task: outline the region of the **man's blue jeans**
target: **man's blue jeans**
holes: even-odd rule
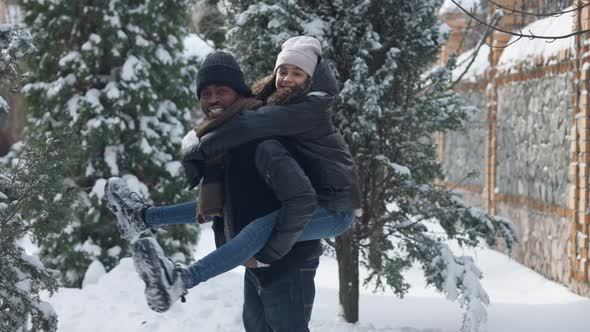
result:
[[[246,262],[262,249],[270,237],[277,220],[278,210],[250,223],[245,227],[232,239],[203,258],[189,266],[189,278],[187,288],[192,288],[198,284],[218,275],[226,272]],[[341,234],[351,226],[354,220],[354,214],[352,210],[344,212],[337,212],[319,207],[315,212],[306,226],[298,241],[303,241],[334,237]],[[197,202],[190,202],[169,206],[148,208],[145,213],[145,222],[152,227],[174,224],[187,224],[196,222]]]
[[[247,332],[307,332],[315,296],[315,286],[314,279],[319,262],[318,258],[309,261],[282,274],[277,278],[273,278],[271,283],[262,286],[251,269],[246,269],[244,281],[244,292],[243,319],[244,327]]]

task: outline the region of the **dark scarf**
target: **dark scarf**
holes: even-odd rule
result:
[[[254,83],[252,87],[252,91],[256,99],[265,101],[265,105],[284,105],[298,102],[301,99],[309,92],[311,85],[311,80],[309,79],[300,87],[288,88],[284,88],[280,90],[276,90],[275,84],[276,76],[272,75],[264,78]]]
[[[223,155],[219,155],[208,159],[206,164],[203,178],[200,187],[197,217],[198,223],[203,223],[209,221],[210,217],[219,217],[223,216],[224,195],[223,189],[224,185],[223,168]],[[262,102],[253,98],[245,98],[241,97],[221,113],[216,119],[204,118],[194,129],[198,138],[200,138],[212,130],[222,125],[236,114],[244,110],[255,110],[262,106]]]

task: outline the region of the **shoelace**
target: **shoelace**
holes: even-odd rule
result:
[[[180,277],[183,283],[186,285],[186,279],[187,277],[186,272],[179,262],[174,262],[176,272],[180,274]],[[187,293],[186,287],[183,293],[180,298],[181,299],[181,303],[186,303],[185,293],[186,295]]]
[[[150,206],[144,202],[146,201],[136,192],[130,192],[128,196],[130,199],[141,205],[142,205],[142,209],[139,211],[142,211]],[[143,221],[145,225],[151,232],[154,236],[157,232],[155,228],[149,227],[140,214],[139,218]],[[141,215],[141,212],[137,212],[140,213]]]
[[[144,199],[136,192],[130,192],[129,194],[129,198],[135,201],[135,202],[145,206],[146,205]]]

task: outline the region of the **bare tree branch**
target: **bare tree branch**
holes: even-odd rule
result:
[[[468,71],[474,62],[481,48],[486,42],[486,40],[493,31],[493,27],[488,27],[484,35],[478,43],[471,56],[471,60],[463,71],[456,80],[453,81],[450,86],[450,89],[453,89],[461,80]],[[501,18],[501,15],[496,13],[492,19],[491,25],[495,27]]]
[[[523,36],[519,36],[516,40],[512,41],[507,44],[503,46],[491,45],[487,42],[486,43],[489,47],[499,49],[504,49],[512,45],[517,42],[523,38]],[[553,42],[554,40],[550,41]]]
[[[465,29],[465,30],[474,29],[480,26],[482,26],[482,24],[480,23],[478,23],[474,25],[468,25]]]
[[[490,23],[486,22],[479,18],[473,13],[467,10],[459,4],[458,4],[456,0],[451,0],[458,8],[466,14],[471,17],[476,21],[496,31],[519,37],[523,37],[533,39],[544,39],[548,40],[565,39],[574,36],[590,32],[590,29],[583,30],[564,35],[552,36],[536,35],[532,34],[527,34],[519,33],[499,28],[500,27],[495,26]],[[576,10],[579,10],[583,7],[577,7]]]

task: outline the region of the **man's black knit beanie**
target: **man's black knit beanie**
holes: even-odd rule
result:
[[[228,53],[220,51],[216,51],[216,52],[209,54],[203,62],[201,68],[198,73],[197,80],[197,98],[200,98],[201,91],[208,85],[213,84],[226,85],[232,88],[239,94],[243,96],[248,97],[252,95],[251,89],[245,84],[243,73],[234,57]]]

